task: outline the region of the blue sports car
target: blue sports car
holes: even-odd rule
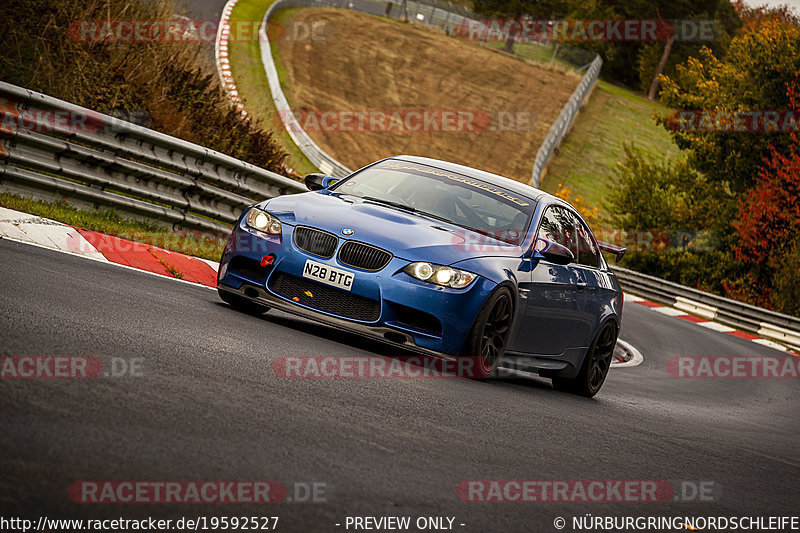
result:
[[[621,256],[625,250],[597,242],[582,216],[568,203],[534,188],[500,176],[459,165],[421,157],[397,156],[373,163],[340,180],[314,173],[304,180],[311,192],[268,199],[246,210],[235,225],[220,261],[218,291],[223,301],[243,311],[260,314],[273,307],[429,355],[467,358],[470,377],[483,378],[498,374],[501,363],[552,378],[555,388],[593,397],[599,391],[607,375],[620,326],[623,301],[619,282],[608,268],[601,249]]]

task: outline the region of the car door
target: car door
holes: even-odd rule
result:
[[[517,341],[518,349],[525,353],[548,355],[558,355],[574,344],[574,332],[581,320],[582,296],[579,284],[579,272],[571,265],[561,265],[543,260],[533,260],[531,281],[520,285],[520,288],[527,291],[523,323],[519,327]],[[578,256],[578,246],[575,219],[565,207],[558,205],[550,205],[543,213],[538,231],[538,236],[565,246]]]

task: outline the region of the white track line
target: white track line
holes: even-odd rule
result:
[[[613,362],[612,360],[611,366],[614,368],[619,368],[634,367],[640,365],[643,361],[643,357],[639,350],[629,343],[621,339],[617,339],[617,344],[620,344],[623,348],[627,350],[632,354],[632,358],[628,361],[624,362]]]

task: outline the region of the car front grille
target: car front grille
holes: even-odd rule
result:
[[[330,233],[312,228],[302,226],[298,226],[294,231],[294,243],[300,249],[310,254],[325,258],[329,258],[334,255],[338,242],[338,238],[334,235]]]
[[[392,254],[382,249],[369,245],[353,241],[347,241],[341,248],[338,255],[338,259],[342,264],[365,270],[376,271],[380,270],[386,266],[392,259]]]
[[[303,278],[277,271],[270,280],[271,291],[296,302],[318,310],[360,321],[371,322],[378,320],[380,313],[380,303],[375,300],[357,295]]]

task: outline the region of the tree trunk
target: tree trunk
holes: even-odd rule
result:
[[[508,37],[505,42],[505,44],[503,50],[507,52],[513,52],[513,48],[515,41],[516,40],[512,37]]]
[[[666,43],[661,59],[659,63],[648,94],[648,100],[653,101],[655,100],[656,94],[659,84],[659,77],[662,73],[668,59],[675,38],[673,34]]]

